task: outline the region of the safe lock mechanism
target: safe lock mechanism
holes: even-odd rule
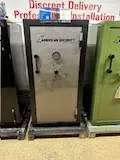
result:
[[[53,64],[52,63],[54,76],[53,80],[55,81],[58,76],[58,75],[62,77],[63,78],[67,77],[66,76],[66,74],[62,72],[61,73],[61,68],[65,66],[62,64],[58,66],[60,67],[58,67]]]

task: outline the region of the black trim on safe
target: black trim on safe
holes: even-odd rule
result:
[[[80,115],[81,114],[82,106],[83,93],[84,75],[85,61],[86,53],[87,43],[88,25],[89,21],[87,20],[72,20],[70,23],[66,22],[65,23],[59,22],[49,21],[51,22],[45,22],[38,20],[30,20],[27,19],[23,20],[24,32],[25,40],[26,52],[27,58],[28,72],[29,76],[30,94],[30,104],[32,108],[32,123],[33,125],[37,125],[36,110],[35,92],[34,85],[34,80],[32,60],[31,42],[30,39],[30,26],[46,26],[53,27],[53,26],[57,27],[61,26],[62,27],[82,27],[83,37],[83,39],[81,43],[81,48],[79,72],[78,91],[78,100],[77,104],[78,110],[78,115],[76,121],[76,125],[80,125],[81,119],[82,119]],[[65,123],[53,123],[56,124],[65,124],[67,123],[69,125],[74,123],[71,122]]]

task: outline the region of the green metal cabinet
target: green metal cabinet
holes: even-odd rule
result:
[[[120,22],[105,22],[102,24],[100,24],[98,31],[98,38],[96,52],[96,60],[94,76],[92,94],[92,99],[91,108],[90,119],[92,124],[95,125],[117,124],[120,124],[120,73]],[[116,93],[119,94],[115,98]]]

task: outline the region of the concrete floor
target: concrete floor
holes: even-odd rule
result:
[[[1,140],[0,143],[0,160],[120,160],[120,136],[112,136],[110,137],[98,137],[94,139],[84,138],[86,139],[79,139],[78,137],[74,138],[64,138],[40,139],[36,139],[33,141],[28,141],[27,139],[23,141],[13,140]]]

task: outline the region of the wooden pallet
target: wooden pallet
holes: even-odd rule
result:
[[[87,136],[90,138],[95,138],[97,134],[98,135],[104,135],[102,134],[106,135],[115,134],[119,134],[120,136],[120,125],[106,125],[98,126],[94,126],[89,122],[91,121],[88,121],[86,117],[84,117],[86,124],[86,128]]]

